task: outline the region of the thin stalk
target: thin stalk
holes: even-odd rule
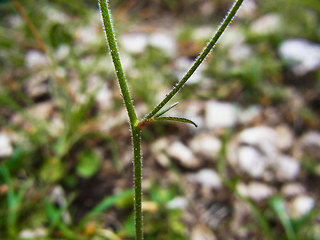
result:
[[[217,163],[218,173],[223,183],[230,191],[247,205],[251,210],[254,217],[257,221],[258,224],[268,240],[274,240],[276,239],[272,230],[268,222],[263,215],[263,214],[257,206],[248,198],[242,195],[237,189],[233,181],[228,178],[226,172],[227,167],[226,166],[226,161],[225,161],[227,154],[227,143],[230,139],[232,135],[232,131],[228,131],[222,138],[222,147],[219,154]]]
[[[132,136],[133,151],[134,157],[134,193],[134,202],[135,224],[135,228],[136,240],[143,240],[143,234],[142,205],[142,189],[141,185],[142,175],[141,141],[141,129],[137,128],[138,122],[134,108],[128,88],[125,77],[123,69],[121,63],[111,19],[111,14],[109,10],[109,5],[108,1],[104,0],[98,0],[99,5],[104,26],[105,33],[114,65],[119,84],[124,101],[129,117],[130,124]]]
[[[142,167],[141,146],[141,132],[139,129],[135,128],[132,131],[133,146],[134,156],[134,192],[135,190],[134,199],[135,224],[135,228],[136,240],[142,240],[143,238],[143,226],[142,205],[142,189],[141,185],[142,177]]]
[[[175,94],[179,91],[200,65],[202,63],[213,48],[222,34],[230,23],[234,17],[236,13],[240,7],[243,1],[244,0],[237,0],[229,11],[227,15],[217,31],[206,46],[205,47],[197,58],[195,62],[184,76],[174,87],[166,96],[151,112],[146,115],[142,121],[145,121],[152,118],[155,114],[159,112],[164,105],[170,101]]]
[[[124,72],[121,63],[116,42],[115,34],[113,28],[111,18],[111,14],[109,10],[109,2],[106,0],[98,0],[99,5],[104,26],[105,33],[114,65],[121,91],[127,111],[129,116],[130,124],[132,129],[137,123],[137,118],[134,109],[130,94],[128,89]]]
[[[146,125],[157,119],[151,119],[182,87],[185,83],[204,60],[228,25],[232,20],[243,1],[244,0],[237,0],[216,33],[198,57],[194,64],[183,78],[178,83],[162,102],[149,113],[142,121],[138,121],[127,85],[123,69],[122,68],[111,19],[111,14],[109,8],[109,2],[106,0],[98,0],[104,27],[106,37],[109,47],[118,80],[124,102],[129,116],[132,138],[134,158],[134,178],[135,200],[134,204],[135,220],[135,228],[136,240],[143,240],[143,232],[142,209],[141,205],[142,201],[142,190],[141,186],[142,174],[141,142],[141,129]],[[191,120],[168,117],[157,118],[159,119],[170,120],[177,120],[194,124]],[[167,110],[157,115],[159,116],[167,111]],[[171,106],[167,109],[170,110]]]

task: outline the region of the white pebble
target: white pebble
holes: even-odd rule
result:
[[[296,179],[299,173],[300,167],[299,161],[295,159],[288,156],[282,155],[280,155],[274,163],[274,169],[276,174],[276,178],[281,181],[287,181]]]
[[[261,178],[268,164],[268,159],[259,152],[259,151],[252,147],[248,146],[243,146],[239,149],[238,156],[238,163],[240,168],[246,173],[253,177],[257,178]]]
[[[179,161],[180,164],[185,167],[192,168],[196,167],[200,164],[199,160],[195,157],[193,153],[187,146],[182,143],[178,141],[177,141],[173,143],[172,143],[167,150],[168,155],[173,158]]]
[[[320,65],[320,45],[318,44],[312,43],[306,40],[302,39],[292,39],[283,42],[280,46],[279,51],[280,55],[284,60],[288,61],[294,73],[298,75],[303,75],[318,68]]]
[[[277,133],[272,128],[265,126],[260,126],[256,127],[248,128],[239,133],[239,142],[242,143],[251,145],[255,146],[259,146],[264,144],[267,143],[275,143],[277,138]]]
[[[178,196],[176,197],[167,203],[167,208],[170,209],[181,209],[183,210],[187,208],[188,204],[188,202],[186,198],[184,197]]]
[[[143,53],[147,47],[148,39],[147,35],[144,33],[129,33],[127,34],[123,34],[121,37],[121,47],[126,51],[130,53],[136,54]]]
[[[48,65],[48,61],[46,56],[41,52],[36,50],[31,50],[27,52],[25,58],[26,65],[30,68],[36,68],[43,67]]]
[[[209,159],[215,160],[221,148],[221,141],[217,138],[208,134],[201,134],[197,135],[191,140],[190,145],[191,149],[196,153]]]
[[[261,35],[267,35],[275,33],[279,31],[280,30],[281,22],[279,15],[275,14],[270,14],[263,16],[252,23],[251,30],[254,34]]]
[[[173,57],[175,55],[177,48],[175,38],[169,34],[160,32],[156,32],[150,35],[149,44],[154,47],[161,49],[164,52],[169,56]]]
[[[298,196],[295,198],[293,200],[290,204],[289,208],[289,212],[291,216],[295,218],[299,218],[305,215],[311,211],[315,204],[315,200],[309,196],[301,195],[302,196]]]
[[[11,156],[13,152],[13,148],[10,141],[9,137],[5,134],[4,133],[0,133],[0,157],[7,157]]]
[[[234,127],[237,121],[237,107],[233,104],[225,102],[212,101],[208,101],[206,105],[205,112],[206,114],[205,119],[206,125],[209,129],[213,129],[227,127]]]
[[[288,197],[291,197],[299,195],[305,193],[306,190],[305,190],[304,186],[298,183],[289,183],[285,185],[281,188],[282,195],[283,194]]]
[[[191,175],[190,174],[190,178],[201,185],[205,187],[216,189],[220,189],[222,186],[222,182],[217,172],[212,169],[203,169],[198,172],[198,173]]]
[[[252,182],[247,185],[243,183],[241,183],[237,185],[237,189],[239,192],[241,194],[246,197],[248,197],[253,200],[257,201],[261,201],[266,199],[270,197],[274,193],[274,189],[271,187],[265,184],[258,182]]]

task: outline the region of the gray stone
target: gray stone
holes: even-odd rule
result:
[[[193,229],[192,228],[190,240],[215,240],[217,239],[213,232],[206,226],[201,224],[197,224]]]
[[[237,122],[237,109],[236,105],[230,103],[214,101],[210,101],[206,103],[205,112],[205,123],[207,128],[212,129],[231,127],[235,126]]]
[[[31,50],[27,52],[25,58],[26,65],[30,68],[38,68],[47,66],[49,64],[46,55],[39,51],[35,50]]]
[[[177,160],[182,166],[189,168],[194,168],[199,166],[201,164],[200,163],[199,159],[196,158],[193,153],[186,145],[179,141],[175,141],[168,147],[167,152],[170,157]]]
[[[320,132],[312,131],[309,132],[304,135],[303,134],[302,140],[302,144],[306,146],[312,146],[320,148]]]
[[[64,209],[65,209],[63,213],[62,214],[62,220],[63,220],[65,224],[71,224],[71,216],[67,209],[66,210],[67,202],[64,190],[61,186],[55,186],[52,190],[49,197],[51,202],[54,204],[58,205],[59,208]]]
[[[166,205],[168,209],[180,209],[184,210],[186,209],[188,205],[188,200],[184,197],[178,196],[176,197],[167,203],[167,205]]]
[[[262,112],[261,107],[257,106],[258,105],[254,105],[244,109],[241,109],[238,115],[238,121],[242,124],[249,124],[253,122],[254,120],[260,116],[261,116]]]
[[[197,41],[207,41],[214,31],[213,27],[208,25],[204,25],[206,26],[201,26],[196,28],[193,32],[192,34],[192,38]]]
[[[257,5],[255,1],[253,0],[248,0],[244,1],[237,13],[237,18],[250,19],[255,16],[257,8]]]
[[[8,136],[4,133],[0,133],[0,157],[7,157],[11,156],[13,152],[13,148],[11,144],[11,142]]]
[[[278,14],[268,14],[266,15],[261,17],[255,21],[253,23],[251,26],[251,30],[254,34],[259,35],[263,35],[261,36],[273,34],[278,32],[279,30],[280,32],[281,20]]]
[[[148,42],[148,36],[144,33],[125,33],[127,34],[122,34],[120,41],[121,45],[122,48],[129,53],[138,54],[143,53],[145,50],[147,46]]]
[[[291,68],[295,74],[299,76],[307,73],[316,69],[320,66],[320,44],[312,43],[304,39],[292,39],[283,42],[279,48],[279,52],[282,58],[290,63]]]
[[[278,151],[276,147],[277,138],[277,134],[275,130],[269,127],[265,126],[257,126],[259,127],[255,127],[246,129],[239,133],[238,137],[239,141],[240,144],[244,144],[253,146],[257,148],[264,155],[271,160],[275,158],[278,154]]]
[[[98,104],[99,108],[103,110],[107,109],[112,106],[112,90],[108,88],[108,87],[105,83],[99,90],[96,95],[96,101]]]
[[[29,97],[30,96],[32,98],[36,98],[49,93],[49,86],[47,82],[49,75],[47,72],[41,72],[37,74],[33,74],[26,82],[26,91]]]
[[[299,162],[295,159],[291,157],[283,155],[279,155],[273,165],[277,180],[284,181],[288,181],[296,179],[298,175],[300,170],[300,166]]]
[[[311,211],[315,205],[315,200],[309,196],[303,195],[301,195],[296,197],[289,203],[288,212],[289,210],[289,215],[294,218],[298,218],[302,217]]]
[[[193,151],[193,152],[211,160],[215,160],[221,148],[221,141],[217,138],[216,137],[209,134],[204,133],[202,134],[196,135],[190,142],[190,146]]]
[[[293,145],[295,138],[294,140],[294,135],[292,131],[289,126],[285,125],[280,125],[275,128],[275,132],[276,131],[278,136],[277,138],[276,145],[279,150],[285,150],[283,151],[290,149]]]
[[[295,196],[304,194],[306,192],[305,188],[302,184],[298,183],[287,183],[281,188],[281,192],[284,196],[289,197],[293,197]]]
[[[175,56],[177,49],[176,42],[175,38],[171,35],[167,33],[161,32],[155,32],[150,35],[149,41],[149,45],[160,49],[169,56],[173,57],[174,56]]]
[[[235,45],[231,48],[230,49],[228,54],[230,59],[237,62],[248,58],[252,56],[253,52],[252,47],[246,44],[237,44],[239,45]]]
[[[232,26],[228,28],[228,31],[225,31],[223,35],[221,37],[218,43],[220,47],[228,48],[232,47],[232,46],[240,44],[244,42],[245,38],[244,34],[243,34],[239,28],[235,26]]]
[[[38,228],[36,229],[26,229],[22,230],[19,234],[19,238],[22,239],[36,239],[43,238],[47,236],[47,230],[44,228]]]
[[[100,35],[102,35],[100,31],[99,31],[101,27],[95,24],[91,26],[80,27],[79,30],[78,28],[75,34],[77,41],[81,47],[80,48],[86,47],[88,45],[93,45],[99,42],[100,37],[103,37]],[[83,50],[85,49],[80,49]]]
[[[238,165],[242,171],[243,171],[253,177],[257,178],[261,178],[269,163],[268,159],[263,155],[256,149],[252,147],[248,146],[243,146],[239,148],[238,157]]]
[[[320,132],[314,131],[309,131],[302,136],[296,144],[294,150],[294,156],[299,159],[305,156],[306,156],[315,160],[320,164]]]
[[[239,183],[237,186],[237,189],[241,195],[242,195],[256,201],[262,201],[268,198],[274,194],[275,190],[271,187],[270,186],[263,183],[257,182],[252,182],[247,185],[243,183]]]
[[[54,114],[49,123],[48,130],[48,131],[52,137],[57,137],[61,136],[63,130],[64,131],[65,129],[65,124],[62,120],[59,114]]]
[[[274,129],[271,128],[266,126],[260,126],[256,127],[248,128],[239,133],[239,143],[247,144],[249,145],[256,146],[260,146],[264,144],[275,143],[278,136]]]
[[[170,161],[168,157],[165,153],[165,149],[168,148],[169,144],[169,141],[165,138],[161,138],[153,143],[151,146],[151,150],[157,162],[163,167],[167,167],[170,165]]]
[[[214,189],[218,189],[222,188],[222,182],[217,172],[212,169],[203,169],[198,172],[198,173],[190,175],[190,179],[200,184],[201,186]]]
[[[70,53],[70,49],[69,45],[65,44],[61,44],[55,52],[54,55],[55,55],[55,59],[58,59],[56,60],[61,61],[68,58]]]

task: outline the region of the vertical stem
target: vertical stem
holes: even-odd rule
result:
[[[136,240],[143,240],[142,207],[142,190],[141,186],[142,174],[141,142],[140,144],[141,136],[141,131],[137,127],[138,122],[126,81],[123,69],[122,68],[119,53],[117,47],[116,40],[114,32],[112,25],[111,16],[107,0],[98,0],[100,8],[106,36],[110,51],[114,65],[119,84],[123,98],[129,117],[132,136],[133,149],[134,157],[134,185],[135,193],[134,198],[135,226]]]
[[[142,240],[143,238],[143,227],[142,206],[142,189],[141,185],[142,177],[142,167],[141,146],[141,131],[136,128],[133,128],[132,131],[133,144],[134,156],[134,185],[135,197],[134,202],[135,222],[135,226],[136,240]]]
[[[144,117],[143,121],[150,119],[157,113],[158,113],[167,102],[172,99],[173,96],[179,91],[192,75],[200,65],[205,59],[210,52],[212,50],[222,34],[226,29],[231,22],[241,5],[244,0],[236,0],[224,20],[220,26],[217,31],[199,55],[194,63],[188,71],[184,76],[174,87],[158,105],[149,113]]]
[[[109,47],[116,73],[121,91],[126,108],[129,116],[130,123],[132,130],[137,124],[137,118],[134,109],[132,101],[126,81],[125,75],[122,67],[118,50],[115,35],[112,24],[111,18],[111,14],[109,10],[109,4],[107,0],[100,0],[98,1],[104,26],[106,37]]]

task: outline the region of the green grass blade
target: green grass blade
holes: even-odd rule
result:
[[[171,105],[165,109],[159,112],[159,113],[155,115],[155,117],[159,117],[173,108],[180,103],[178,102],[175,103]]]
[[[92,217],[100,213],[101,213],[115,204],[117,201],[130,195],[133,193],[133,189],[128,189],[118,194],[111,196],[106,197],[95,207],[88,213],[83,217],[79,225],[81,229]]]
[[[285,208],[284,203],[281,197],[277,196],[275,197],[273,197],[270,202],[271,206],[277,215],[277,216],[281,222],[285,230],[288,240],[296,240],[297,238],[291,221],[289,217],[286,212]]]

